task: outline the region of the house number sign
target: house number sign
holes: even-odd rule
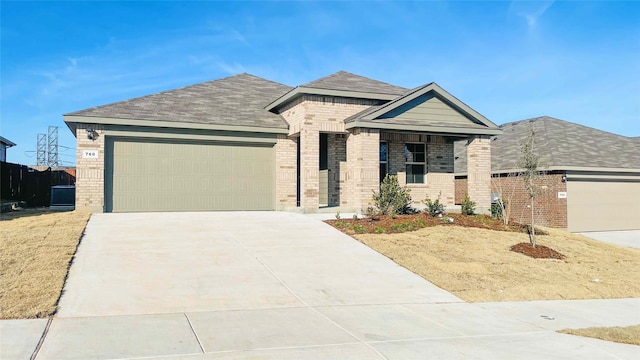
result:
[[[98,159],[98,150],[96,149],[89,149],[85,150],[82,150],[82,154],[81,157],[85,159]]]

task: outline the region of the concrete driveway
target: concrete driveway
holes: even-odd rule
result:
[[[263,309],[312,306],[376,304],[455,302],[460,300],[394,263],[390,260],[320,221],[298,214],[278,212],[210,212],[197,213],[96,214],[92,216],[72,266],[60,303],[58,317],[126,315],[193,312],[219,310]]]
[[[351,238],[308,216],[283,212],[96,214],[91,219],[72,266],[56,318],[0,322],[0,359],[29,359],[35,348],[36,359],[248,359],[513,359],[561,358],[566,359],[636,359],[640,353],[640,347],[587,339],[555,333],[560,327],[622,326],[640,323],[640,299],[524,303],[468,304],[417,276]]]
[[[589,237],[593,239],[621,246],[635,248],[640,248],[640,230],[624,230],[620,231],[615,231],[593,232],[585,232],[579,234]]]

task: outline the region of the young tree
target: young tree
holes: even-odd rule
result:
[[[503,176],[496,174],[492,176],[492,189],[498,193],[498,199],[496,205],[499,209],[498,210],[504,224],[508,225],[512,216],[513,198],[516,193],[516,189],[518,182],[516,180],[519,173],[511,172]]]
[[[531,216],[530,227],[530,240],[532,247],[536,247],[535,230],[534,224],[535,220],[535,213],[534,202],[536,191],[535,186],[536,178],[540,175],[539,166],[539,157],[534,148],[535,142],[535,132],[532,125],[529,130],[529,134],[521,144],[521,157],[518,165],[522,170],[521,176],[530,199]]]

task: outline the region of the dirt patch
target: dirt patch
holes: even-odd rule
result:
[[[0,260],[2,264],[0,275],[0,319],[40,318],[49,316],[54,313],[67,273],[70,261],[76,249],[83,231],[89,218],[89,213],[75,211],[71,212],[53,212],[43,209],[29,209],[13,212],[3,213],[0,218],[0,238],[2,242],[0,249]]]
[[[529,243],[520,243],[510,247],[510,250],[519,253],[523,254],[536,259],[556,259],[561,260],[565,258],[564,255],[552,249],[542,245],[538,245],[534,247]]]
[[[553,229],[545,229],[549,234],[537,238],[538,245],[549,247],[564,255],[565,259],[535,259],[509,250],[512,245],[529,242],[528,234],[449,225],[422,228],[416,231],[393,234],[355,234],[355,238],[438,286],[469,302],[542,300],[549,299],[588,299],[640,297],[640,250],[620,247],[596,241],[583,236]]]
[[[441,217],[433,217],[426,213],[418,213],[418,214],[391,216],[381,216],[373,218],[355,219],[349,218],[345,219],[327,220],[326,222],[344,232],[351,235],[356,234],[402,233],[428,227],[441,226],[461,226],[511,232],[528,233],[529,226],[512,223],[505,225],[501,220],[485,215],[473,215],[469,216],[460,214],[447,214]],[[536,228],[536,235],[544,235],[547,233],[542,229]]]
[[[640,325],[633,325],[635,326],[621,327],[599,327],[580,329],[564,329],[557,332],[573,335],[581,336],[622,343],[640,346]]]

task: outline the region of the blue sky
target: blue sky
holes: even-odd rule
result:
[[[409,88],[434,81],[497,124],[545,115],[628,136],[640,136],[640,2],[552,2],[495,1],[491,2],[336,2],[170,2],[30,2],[0,2],[1,22],[1,114],[0,134],[18,144],[6,154],[10,162],[34,165],[37,133],[46,133],[49,125],[59,126],[61,148],[60,157],[64,165],[73,164],[75,140],[63,121],[61,114],[244,72],[294,86],[343,70]]]

